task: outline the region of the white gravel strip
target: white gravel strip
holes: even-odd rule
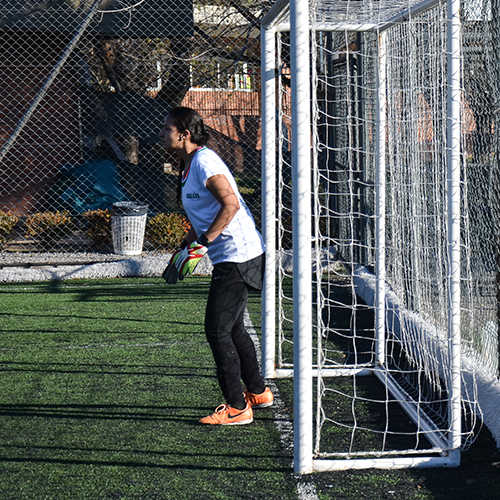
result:
[[[18,255],[18,261],[5,262],[5,259],[0,259],[0,282],[21,282],[67,280],[72,279],[90,279],[128,277],[160,277],[168,263],[170,259],[171,254],[151,255],[143,255],[135,257],[124,257],[120,260],[120,256],[112,255],[105,255],[91,256],[83,254],[76,255],[70,254],[57,255],[51,254],[41,254],[35,257]],[[205,275],[211,274],[212,266],[210,259],[206,255],[196,268],[196,274]],[[89,260],[109,260],[104,262],[87,263]],[[76,264],[66,265],[71,258]]]

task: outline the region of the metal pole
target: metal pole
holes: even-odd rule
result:
[[[275,74],[276,58],[275,33],[273,29],[261,28],[262,85],[261,93],[262,125],[262,228],[266,249],[266,263],[264,275],[264,283],[262,299],[262,372],[264,378],[272,378],[275,374],[276,318],[276,83]]]
[[[290,4],[291,37],[292,139],[292,191],[293,213],[292,217],[293,235],[293,312],[294,364],[294,471],[301,473],[312,472],[313,428],[312,366],[312,303],[311,220],[311,177],[310,68],[309,51],[310,47],[309,34],[309,0],[292,0]]]
[[[386,32],[379,34],[378,81],[377,151],[376,164],[375,203],[375,236],[376,254],[375,258],[376,274],[375,307],[375,330],[377,362],[380,366],[385,364],[386,351],[385,346],[385,292],[386,270],[386,248],[385,231],[386,201],[386,113],[387,109],[386,40]]]
[[[450,418],[451,428],[449,445],[454,454],[460,454],[461,436],[461,375],[460,288],[460,171],[461,163],[460,144],[461,138],[460,115],[461,81],[461,53],[460,46],[461,42],[460,31],[460,0],[448,0],[447,9],[447,85],[448,89],[447,108],[447,193],[448,219],[448,298],[448,341],[451,371],[450,378]]]
[[[0,163],[4,158],[26,125],[40,103],[45,96],[49,88],[66,62],[74,48],[79,41],[85,30],[88,26],[102,1],[103,0],[94,0],[92,5],[59,59],[56,65],[52,70],[42,86],[33,100],[30,106],[21,119],[16,128],[4,145],[0,151]]]

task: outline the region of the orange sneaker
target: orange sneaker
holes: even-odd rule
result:
[[[267,386],[262,394],[254,394],[247,391],[244,392],[245,399],[250,407],[255,408],[263,408],[267,407],[272,406],[274,400],[274,396]]]
[[[218,425],[241,425],[250,424],[253,420],[253,412],[251,407],[248,403],[245,409],[239,410],[230,406],[229,404],[225,403],[216,408],[215,412],[213,414],[199,420],[199,423],[203,424]]]

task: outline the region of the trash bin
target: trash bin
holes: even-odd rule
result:
[[[147,218],[148,206],[139,204],[135,202],[117,202],[113,204],[111,214],[111,224],[114,253],[121,255],[140,255],[142,252]]]

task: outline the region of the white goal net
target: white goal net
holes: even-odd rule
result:
[[[488,9],[471,5],[460,21],[449,4],[436,2],[323,1],[309,5],[309,77],[311,138],[306,155],[310,155],[311,245],[310,305],[298,297],[300,276],[297,270],[297,204],[302,186],[297,186],[299,155],[293,135],[300,99],[293,100],[304,66],[298,66],[293,17],[283,1],[264,19],[264,61],[275,60],[262,71],[270,82],[269,66],[276,68],[272,80],[277,91],[264,93],[263,112],[277,138],[267,151],[265,139],[263,176],[268,176],[267,190],[276,185],[275,197],[264,198],[264,218],[272,249],[275,219],[277,280],[275,377],[298,376],[297,363],[302,349],[296,342],[305,333],[296,329],[297,309],[311,309],[312,373],[317,377],[310,399],[315,421],[311,455],[314,469],[459,465],[460,450],[469,445],[481,424],[478,385],[497,382],[498,359],[495,284],[494,204],[490,203],[497,187],[494,139],[494,86],[480,80],[490,81],[494,44],[490,47]],[[274,335],[270,314],[265,305],[265,335]],[[274,296],[274,284],[268,275],[268,296]]]

